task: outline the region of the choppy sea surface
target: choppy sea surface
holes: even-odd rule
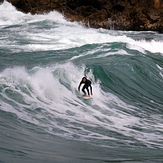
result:
[[[18,11],[10,4],[5,1],[0,7],[0,163],[98,163],[144,163],[142,162],[150,163],[163,162],[163,35],[150,31],[145,32],[119,31],[87,28],[76,22],[72,23],[65,20],[64,16],[54,11],[44,15],[37,15],[25,14]],[[86,100],[77,92],[77,87],[83,75],[92,81],[93,93],[92,99]]]

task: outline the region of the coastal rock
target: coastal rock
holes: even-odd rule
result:
[[[62,13],[68,20],[81,22],[87,26],[97,28],[102,28],[120,30],[149,30],[163,32],[163,4],[162,0],[88,0],[45,0],[6,0],[11,3],[19,10],[26,13],[38,14],[45,13],[55,10]]]

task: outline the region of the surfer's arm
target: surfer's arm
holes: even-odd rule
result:
[[[80,87],[82,83],[82,81],[81,81],[78,87],[78,91],[80,91]]]

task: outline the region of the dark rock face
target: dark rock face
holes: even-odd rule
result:
[[[0,4],[4,2],[4,0],[0,0]]]
[[[163,0],[6,0],[12,3],[19,10],[26,13],[39,14],[52,11],[52,10],[56,10],[64,14],[67,19],[71,21],[76,21],[81,22],[87,26],[98,28],[102,28],[120,30],[151,30],[156,31],[163,32]],[[2,1],[4,0],[0,0],[0,2]]]

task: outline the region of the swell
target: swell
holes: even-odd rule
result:
[[[162,101],[163,101],[162,96],[162,84],[163,80],[161,75],[159,74],[162,73],[155,62],[145,56],[131,56],[125,57],[127,56],[120,56],[122,57],[117,57],[116,58],[116,62],[112,63],[111,61],[114,57],[110,57],[110,60],[107,66],[98,66],[97,68],[98,74],[98,78],[103,82],[102,84],[107,90],[115,93],[124,100],[133,103],[138,103],[146,108],[149,104],[150,108],[155,108],[161,111]]]
[[[162,107],[161,92],[156,85],[153,75],[157,76],[161,85],[160,69],[151,61],[141,56],[131,56],[119,54],[105,56],[105,64],[93,65],[92,62],[97,60],[98,56],[96,54],[91,61],[88,56],[86,65],[76,65],[81,58],[73,59],[74,64],[70,62],[58,64],[52,66],[42,67],[38,66],[31,69],[27,69],[23,67],[8,68],[1,72],[1,83],[0,87],[1,101],[1,110],[15,114],[20,119],[28,123],[41,127],[45,133],[53,134],[60,137],[65,137],[69,139],[85,141],[89,141],[96,144],[110,146],[114,145],[119,146],[119,142],[123,137],[124,141],[120,143],[126,146],[137,146],[136,143],[140,146],[160,147],[162,124],[161,119]],[[83,76],[86,76],[92,80],[94,96],[92,100],[88,101],[81,98],[76,91],[78,84]],[[157,116],[157,122],[153,121]],[[117,49],[116,53],[120,53]],[[144,86],[148,81],[148,85]],[[158,96],[154,96],[156,92]],[[153,138],[157,136],[157,140]]]

